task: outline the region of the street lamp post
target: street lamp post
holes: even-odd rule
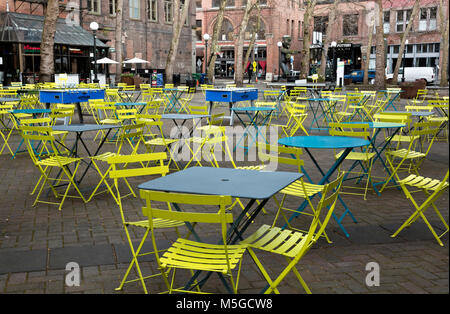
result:
[[[331,44],[330,44],[333,50],[332,51],[332,59],[333,57],[332,66],[332,81],[335,81],[336,79],[336,75],[335,56],[335,52],[337,44],[335,41],[332,41]]]
[[[402,81],[403,82],[405,82],[405,63],[406,47],[408,44],[408,40],[405,40],[405,45],[403,54],[403,58],[402,62],[403,66]]]
[[[95,83],[99,83],[99,81],[97,75],[97,58],[96,39],[96,31],[98,30],[99,26],[97,22],[91,22],[90,24],[90,28],[93,32],[94,46],[94,78],[93,82]]]
[[[279,60],[278,67],[278,81],[280,80],[281,74],[281,51],[282,43],[280,40],[277,44],[279,52],[279,58],[278,62]]]
[[[210,39],[210,35],[206,33],[203,36],[203,38],[205,42],[205,58],[204,56],[205,69],[204,73],[208,72],[207,71],[208,61],[208,50],[207,52],[208,46],[208,40]]]

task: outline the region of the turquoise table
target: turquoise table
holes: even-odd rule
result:
[[[63,131],[75,133],[76,137],[75,142],[72,148],[66,148],[70,150],[71,155],[75,157],[81,157],[78,151],[78,145],[80,142],[87,153],[89,157],[96,156],[97,156],[112,129],[121,128],[121,125],[108,125],[86,124],[71,124],[69,125],[59,125],[51,127],[55,131]],[[101,130],[106,130],[107,132],[100,143],[94,153],[90,151],[82,137],[83,133],[94,131],[98,131]],[[85,176],[88,170],[92,165],[92,159],[89,158],[90,162],[88,163],[87,167],[81,176],[77,181],[77,184],[80,184],[82,180]],[[61,142],[60,144],[64,146]]]
[[[140,184],[138,189],[182,193],[212,195],[229,195],[236,198],[249,199],[249,201],[245,208],[235,219],[227,231],[227,235],[228,243],[234,244],[238,241],[243,239],[243,235],[246,230],[254,220],[270,198],[284,188],[304,176],[301,173],[260,171],[226,168],[200,167],[192,167]],[[185,287],[190,287],[193,282],[197,279],[201,272],[196,272]],[[197,241],[201,241],[195,233],[191,226],[187,224],[187,227],[192,231]],[[222,281],[231,294],[231,289],[227,286],[225,281]],[[177,204],[173,204],[175,209],[181,211]],[[209,277],[210,273],[206,278],[202,279],[203,284]],[[260,203],[255,207],[256,200],[260,200]],[[218,273],[219,277],[223,275]]]
[[[243,146],[247,153],[250,146],[258,139],[258,135],[262,136],[266,142],[265,135],[261,134],[260,129],[264,127],[275,109],[277,109],[273,107],[234,107],[230,109],[242,124],[245,128],[243,136],[239,139],[234,148],[234,152],[241,142],[250,135],[252,138],[252,142],[247,144],[249,146]],[[248,123],[242,119],[242,116],[247,116],[249,119]],[[253,136],[252,130],[256,131]]]
[[[384,90],[379,90],[378,92],[384,93],[384,97],[389,101],[384,109],[388,109],[386,108],[391,107],[395,110],[393,111],[397,111],[396,107],[394,106],[394,102],[399,96],[403,91],[402,90],[398,91]]]
[[[320,180],[317,184],[322,185],[330,182],[330,178],[351,151],[355,148],[367,146],[371,143],[369,140],[358,138],[338,136],[297,136],[293,137],[289,137],[283,138],[278,141],[278,144],[290,147],[295,147],[304,149],[307,153],[322,176]],[[341,155],[329,169],[326,173],[312,154],[311,149],[316,149],[321,151],[325,149],[344,149],[344,151]],[[349,237],[348,233],[341,222],[348,213],[356,224],[356,220],[347,206],[339,195],[339,201],[344,207],[345,211],[339,218],[333,213],[334,218],[345,235]],[[305,209],[308,204],[306,200],[297,209],[298,212],[294,212],[289,219],[289,222],[300,214]]]
[[[175,109],[176,112],[181,112],[179,111],[183,108],[180,102],[180,99],[182,95],[185,91],[185,89],[177,88],[163,88],[164,95],[167,99],[169,103],[165,110],[166,113],[171,112]]]

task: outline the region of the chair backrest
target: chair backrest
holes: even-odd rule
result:
[[[148,217],[149,224],[152,234],[152,241],[156,252],[157,250],[157,244],[155,238],[155,234],[153,226],[155,219],[160,219],[183,222],[196,223],[221,224],[221,233],[222,243],[228,264],[228,271],[232,270],[231,269],[228,257],[227,234],[228,224],[233,223],[233,218],[232,213],[227,212],[226,208],[233,203],[231,196],[208,195],[201,195],[177,193],[171,193],[155,191],[140,190],[141,198],[145,199],[146,205],[142,209],[144,215]],[[173,204],[176,208],[180,205],[188,205],[189,209],[193,205],[201,210],[189,211],[187,208],[182,211],[166,209],[158,209],[154,205],[154,203],[164,203]],[[213,207],[212,212],[207,212],[208,207]],[[217,206],[220,209],[217,211]]]
[[[19,127],[22,132],[22,136],[26,145],[29,155],[35,165],[40,160],[42,156],[59,156],[60,154],[55,144],[55,139],[52,133],[53,129],[49,126],[40,126],[30,125],[25,123]],[[34,143],[39,141],[39,151],[35,150]],[[59,158],[55,158],[55,163],[61,166],[61,162]]]
[[[415,122],[414,127],[410,132],[410,136],[413,138],[418,137],[418,138],[423,137],[427,137],[427,141],[422,141],[422,149],[426,156],[431,149],[433,143],[440,129],[441,122],[428,121],[424,122]],[[413,149],[412,142],[409,146],[409,150]],[[426,149],[426,144],[428,146]]]
[[[289,147],[274,145],[260,142],[256,142],[257,150],[259,159],[263,164],[268,163],[272,163],[289,165],[297,167],[297,172],[302,172],[301,168],[304,164],[304,161],[300,158],[303,153],[302,148]]]
[[[116,110],[117,118],[123,123],[125,123],[127,121],[130,123],[136,123],[137,111],[136,109],[118,109]]]
[[[358,137],[362,137],[367,139],[370,135],[369,128],[369,124],[367,123],[341,123],[331,122],[330,124],[329,122],[330,131],[329,129],[329,134],[333,136],[341,136]]]
[[[128,143],[132,150],[131,154],[137,154],[140,144],[145,142],[143,135],[143,130],[146,124],[142,123],[137,123],[135,124],[129,124],[123,125],[120,129],[120,142],[119,147],[117,153],[120,153],[123,147],[124,143]]]
[[[190,103],[188,106],[190,115],[191,114],[202,115],[208,114],[208,106],[206,103],[194,104]]]

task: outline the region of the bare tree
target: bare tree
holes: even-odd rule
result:
[[[166,80],[169,84],[173,82],[174,66],[175,63],[176,53],[178,51],[179,41],[182,29],[186,21],[189,10],[190,4],[190,0],[184,0],[184,4],[182,6],[179,0],[174,0],[174,4],[173,27],[173,31],[170,49],[166,61],[165,69],[166,75]]]
[[[221,31],[223,22],[225,8],[228,0],[221,0],[218,13],[216,19],[213,30],[213,34],[211,40],[209,55],[205,56],[207,64],[207,76],[210,83],[214,82],[215,65],[215,61],[217,57],[217,53],[221,50],[218,44],[219,35]]]
[[[236,43],[237,50],[237,54],[235,62],[235,68],[236,66],[235,75],[235,82],[237,86],[243,86],[244,67],[248,62],[251,53],[253,49],[254,43],[256,39],[255,33],[259,29],[260,19],[260,14],[257,15],[257,24],[256,29],[253,29],[250,45],[249,46],[245,57],[245,59],[243,55],[245,34],[246,33],[251,13],[255,7],[259,7],[259,0],[248,0],[245,8],[243,18],[240,24],[240,27]]]
[[[304,22],[303,33],[303,45],[301,50],[300,73],[300,78],[304,79],[308,76],[310,63],[310,53],[311,37],[311,33],[313,17],[314,10],[317,0],[304,0],[305,4],[306,4],[303,22]]]
[[[392,81],[394,82],[398,82],[398,74],[402,61],[405,48],[405,43],[411,29],[413,25],[413,22],[419,11],[420,6],[420,2],[419,0],[415,0],[415,2],[406,28],[402,36],[397,60],[393,75]]]
[[[59,14],[59,0],[48,0],[46,4],[44,23],[42,34],[40,49],[41,56],[40,61],[40,69],[39,82],[47,82],[51,81],[52,76],[55,72],[54,63],[54,40],[56,29],[56,25]]]
[[[333,6],[329,11],[328,19],[328,23],[326,31],[326,36],[323,38],[322,43],[323,46],[321,58],[321,62],[319,72],[320,75],[325,78],[325,74],[327,62],[328,51],[330,43],[334,37],[333,35],[336,28],[336,16],[338,13],[338,6],[341,1],[342,0],[334,0]]]
[[[378,9],[378,13],[376,16],[376,63],[375,84],[376,89],[385,89],[385,66],[386,58],[384,40],[383,14],[383,0],[376,0],[376,9]]]
[[[368,41],[366,50],[365,63],[365,68],[363,78],[363,84],[366,85],[368,84],[368,77],[370,58],[371,50],[373,38],[373,34],[375,29],[375,17],[373,14],[372,17],[370,21],[369,20],[368,33]]]
[[[448,69],[449,37],[449,20],[445,13],[448,12],[448,7],[445,9],[443,0],[439,0],[439,5],[440,29],[441,33],[440,54],[441,58],[440,77],[441,75],[440,82],[440,87],[444,87],[448,85]]]
[[[122,60],[123,56],[122,41],[122,36],[123,8],[123,0],[117,0],[116,7],[116,14],[115,37],[115,48],[116,60],[118,63],[116,66],[116,82],[119,82],[121,78],[122,70]]]

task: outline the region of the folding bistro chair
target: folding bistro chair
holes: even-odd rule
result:
[[[53,132],[52,127],[40,126],[25,126],[21,126],[22,134],[26,144],[28,152],[34,164],[41,174],[41,175],[33,190],[33,195],[40,183],[40,188],[33,204],[34,207],[38,202],[42,203],[58,205],[60,211],[67,197],[81,198],[85,203],[86,201],[75,181],[75,177],[82,158],[67,157],[60,154],[54,136],[50,134]],[[56,198],[61,198],[61,202],[55,202],[40,200],[40,197],[46,184],[50,188]],[[61,181],[68,183],[63,195],[56,190]],[[40,141],[40,153],[37,154],[33,145],[33,141]],[[78,194],[74,196],[68,195],[69,189],[73,186]],[[53,169],[61,170],[56,178],[51,178]]]
[[[304,231],[297,228],[292,225],[288,216],[287,215],[288,212],[309,216],[314,216],[316,212],[315,207],[311,201],[313,197],[323,192],[324,185],[319,185],[306,182],[302,178],[292,183],[279,192],[282,196],[281,202],[277,199],[276,195],[272,196],[278,208],[273,222],[271,227],[275,227],[280,217],[284,218],[285,226],[289,229],[304,232]],[[262,163],[268,167],[271,163],[295,166],[297,172],[302,173],[309,179],[307,172],[303,169],[304,163],[300,156],[304,153],[301,148],[279,146],[262,143],[257,143],[258,149],[258,156]],[[304,211],[306,209],[299,210],[286,207],[286,199],[289,197],[297,197],[305,199],[310,206],[311,212]],[[328,243],[332,243],[324,230],[323,235],[326,239]]]
[[[281,293],[278,289],[279,284],[283,281],[290,272],[294,273],[300,284],[309,295],[311,291],[302,277],[296,268],[297,265],[313,245],[317,242],[324,231],[329,221],[334,210],[343,177],[342,175],[334,181],[324,186],[321,198],[317,205],[313,220],[309,228],[308,232],[304,233],[266,225],[261,226],[257,231],[239,243],[244,245],[248,245],[247,249],[251,257],[257,266],[268,285],[265,289],[263,293]],[[283,256],[288,264],[278,276],[273,281],[255,252],[256,250],[260,250]],[[325,207],[329,208],[323,220],[321,214]]]
[[[440,127],[440,122],[416,122],[413,129],[409,134],[411,139],[407,148],[403,148],[392,150],[386,150],[385,153],[387,163],[392,173],[387,177],[385,182],[380,190],[380,193],[386,188],[392,179],[400,180],[397,174],[401,171],[405,171],[412,172],[419,176],[419,169],[430,151]],[[416,141],[420,141],[420,151],[416,151],[415,148],[417,145]]]
[[[119,155],[108,158],[108,164],[112,167],[108,177],[114,181],[114,192],[110,191],[119,206],[121,218],[127,239],[132,255],[132,259],[119,285],[115,290],[122,290],[125,284],[139,281],[143,287],[144,293],[148,294],[148,290],[145,281],[147,279],[162,275],[162,273],[157,273],[146,276],[143,276],[139,263],[139,258],[148,255],[156,253],[154,252],[143,252],[141,251],[151,229],[176,228],[184,226],[184,222],[174,221],[167,219],[161,219],[157,218],[151,221],[145,219],[134,221],[130,221],[127,217],[125,205],[122,201],[123,198],[130,195],[136,196],[127,179],[149,176],[163,176],[167,174],[169,170],[167,165],[163,165],[167,157],[166,153],[152,153],[148,154]],[[140,229],[145,231],[138,245],[133,244],[129,229]],[[126,195],[121,195],[119,184],[120,179],[124,181],[128,188],[130,193]],[[138,277],[134,279],[127,279],[134,266]],[[155,162],[158,164],[152,166],[146,166]]]
[[[349,153],[345,159],[353,161],[353,164],[348,171],[345,171],[344,181],[347,180],[358,179],[358,182],[366,177],[366,183],[364,188],[353,186],[344,186],[341,188],[360,189],[365,191],[362,193],[345,191],[341,191],[342,194],[362,195],[366,201],[367,192],[369,188],[369,183],[373,184],[371,175],[373,162],[376,153],[370,152],[367,147],[363,147],[360,152],[353,151]],[[358,137],[368,139],[370,138],[369,125],[368,123],[359,123],[329,123],[330,129],[329,134],[333,136],[341,136]],[[334,151],[335,159],[339,159],[343,152],[343,151],[336,153]],[[348,178],[347,177],[350,173],[358,175],[356,177]],[[358,164],[362,170],[356,171],[353,170]],[[344,171],[341,170],[342,165],[338,168],[340,174]]]
[[[233,215],[225,210],[231,203],[231,196],[226,196],[186,194],[141,190],[141,197],[146,200],[146,205],[143,209],[144,215],[148,216],[151,234],[157,265],[161,272],[169,293],[177,292],[190,293],[202,293],[197,286],[197,291],[192,291],[197,285],[193,283],[194,287],[174,288],[176,270],[181,269],[192,271],[216,272],[229,278],[233,292],[238,294],[238,288],[242,259],[247,246],[243,244],[236,244],[232,245],[227,243],[227,228],[233,221]],[[178,238],[164,254],[160,255],[157,246],[157,236],[154,231],[154,222],[157,218],[186,223],[203,223],[219,225],[221,244],[211,244],[199,240],[193,241],[182,238]],[[201,210],[191,211],[173,211],[157,209],[153,206],[155,202],[194,206]],[[213,212],[206,212],[209,206],[214,207]],[[173,269],[171,281],[167,273]],[[232,273],[237,268],[236,280]]]
[[[449,226],[436,206],[435,203],[449,187],[448,179],[449,175],[448,169],[447,172],[443,180],[438,180],[419,176],[412,174],[402,180],[398,181],[407,199],[410,199],[415,209],[414,213],[410,216],[392,236],[392,237],[396,237],[404,228],[408,227],[419,218],[422,218],[425,223],[432,233],[439,245],[444,246],[440,238],[449,231]],[[424,214],[425,212],[431,205],[444,226],[445,230],[442,234],[438,235]],[[426,200],[420,205],[413,197],[414,191],[409,191],[407,187],[421,190],[426,195]]]

